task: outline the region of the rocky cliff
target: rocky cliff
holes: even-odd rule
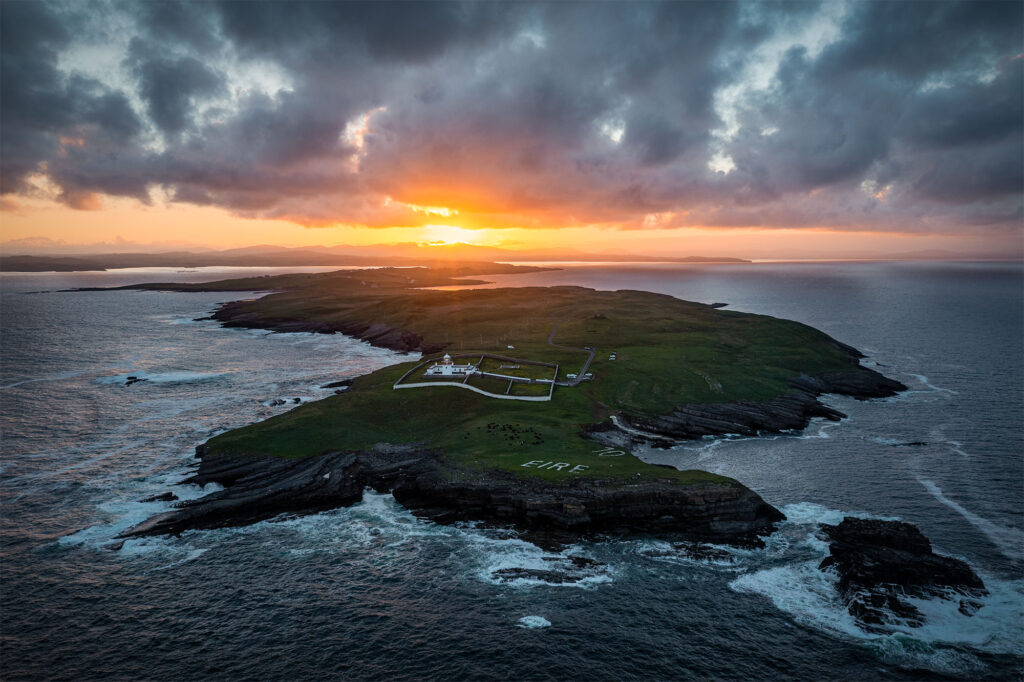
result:
[[[180,533],[186,530],[248,524],[283,513],[309,513],[359,502],[366,487],[393,494],[396,500],[414,512],[441,522],[476,520],[514,525],[522,529],[580,534],[594,532],[623,533],[678,533],[694,539],[741,544],[758,544],[758,535],[767,535],[784,516],[752,491],[739,484],[681,485],[671,479],[639,483],[621,480],[578,479],[563,484],[528,478],[497,471],[470,471],[449,467],[436,454],[420,448],[382,445],[363,453],[336,452],[302,460],[203,457],[198,472],[186,481],[201,484],[219,482],[225,489],[195,500],[177,503],[174,509],[154,517],[124,533],[122,537]],[[206,454],[200,445],[199,456]]]

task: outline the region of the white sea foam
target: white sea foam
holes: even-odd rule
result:
[[[966,646],[991,653],[1024,654],[1024,581],[1004,581],[982,574],[990,595],[976,600],[983,606],[971,617],[958,610],[962,596],[950,592],[949,598],[907,599],[925,615],[925,625],[916,629],[894,615],[887,625],[888,633],[868,633],[858,627],[837,589],[838,578],[833,570],[818,570],[817,564],[828,554],[828,546],[811,532],[786,549],[787,553],[810,553],[812,558],[748,572],[728,584],[736,592],[762,595],[800,624],[834,636],[858,641],[874,649],[884,660],[903,667],[922,668],[949,674],[966,674],[982,670],[984,665],[978,657],[959,648]],[[829,509],[810,503],[785,506],[782,511],[790,518],[769,541],[768,554],[774,554],[772,542],[785,537],[786,526],[791,524],[837,522],[845,516],[858,515]]]
[[[812,524],[824,524],[835,525],[841,522],[844,517],[869,518],[888,520],[896,520],[895,517],[890,517],[875,515],[865,512],[835,510],[813,502],[801,502],[783,506],[781,510],[788,520],[784,523],[801,525]]]
[[[551,626],[551,622],[542,616],[526,616],[517,620],[517,627],[528,629],[534,629],[547,628]]]
[[[200,549],[196,549],[190,550],[184,558],[177,560],[163,566],[158,567],[152,570],[157,571],[166,570],[197,559],[207,552],[209,548],[202,548]]]
[[[231,372],[206,372],[174,371],[153,373],[140,371],[98,378],[96,382],[108,384],[124,384],[130,376],[144,381],[140,383],[168,384],[193,383],[214,380],[228,375]]]
[[[1019,529],[997,524],[976,514],[944,495],[942,491],[934,482],[915,474],[916,480],[938,500],[943,504],[957,512],[984,534],[1004,555],[1015,561],[1024,561],[1024,532]]]
[[[867,632],[859,628],[836,589],[837,577],[830,571],[817,570],[817,559],[774,567],[745,574],[732,581],[728,586],[737,592],[757,594],[767,598],[779,609],[801,624],[841,638],[856,640],[871,647],[884,659],[901,666],[922,667],[946,673],[962,673],[983,668],[981,661],[971,654],[947,647],[968,647],[989,653],[1021,655],[1024,651],[1024,581],[1004,581],[987,575],[982,576],[991,594],[977,600],[983,606],[971,617],[958,611],[960,598],[913,598],[907,599],[924,615],[924,626],[914,628],[893,615],[886,627],[888,632]]]
[[[820,419],[816,419],[811,421],[811,426],[818,422],[818,429],[812,433],[806,433],[792,436],[801,440],[810,439],[830,439],[831,435],[827,431],[840,423],[829,420]],[[852,420],[848,416],[847,421]]]
[[[882,659],[901,666],[925,668],[945,673],[964,674],[985,668],[975,655],[952,648],[966,646],[990,653],[1024,654],[1024,581],[1006,581],[987,575],[981,575],[991,594],[978,600],[983,605],[972,618],[958,611],[962,596],[951,592],[949,598],[908,599],[926,617],[923,627],[913,627],[892,614],[887,633],[869,633],[859,627],[836,589],[837,575],[831,570],[822,571],[816,567],[829,552],[829,545],[813,531],[805,532],[807,527],[838,523],[846,516],[887,519],[873,514],[840,511],[809,502],[783,506],[787,519],[766,542],[767,557],[803,556],[808,558],[743,574],[728,584],[736,592],[762,595],[799,623],[838,637],[860,641],[874,649]]]
[[[107,518],[106,522],[94,524],[58,539],[58,544],[68,546],[80,546],[92,549],[102,549],[114,542],[117,536],[157,513],[171,508],[172,502],[163,501],[145,502],[140,500],[171,490],[178,496],[179,501],[194,499],[224,489],[221,485],[214,483],[201,487],[197,485],[167,485],[168,478],[180,480],[184,474],[179,471],[175,473],[163,472],[143,481],[134,482],[121,489],[118,494],[99,503],[98,508]],[[154,551],[171,551],[177,554],[192,548],[175,544],[164,538],[146,538],[127,540],[118,555],[126,557],[148,554]]]
[[[579,554],[578,548],[572,546],[558,553],[545,551],[533,544],[516,538],[494,538],[477,531],[464,535],[480,558],[477,578],[491,584],[521,588],[544,587],[569,587],[592,589],[599,585],[613,582],[613,568],[603,564],[588,568],[579,568],[571,563],[572,557]],[[517,569],[528,571],[552,571],[565,576],[564,581],[546,580],[540,576],[528,574],[521,576],[500,573],[504,571],[513,571]]]
[[[347,545],[367,547],[373,545],[378,553],[414,545],[419,548],[434,543],[456,548],[452,552],[460,568],[482,582],[511,588],[570,587],[589,589],[613,581],[615,570],[608,565],[578,566],[572,562],[573,557],[583,556],[581,547],[571,546],[560,552],[549,552],[521,539],[510,529],[481,528],[475,523],[441,525],[419,518],[397,503],[391,494],[380,494],[368,489],[364,493],[363,501],[351,507],[309,516],[280,518],[241,528],[217,530],[216,533],[243,533],[258,532],[268,524],[291,529],[307,540],[308,546],[290,547],[287,554],[297,559],[322,552],[344,552]],[[550,571],[559,574],[563,581],[545,580],[543,576],[502,574],[505,570]]]
[[[801,625],[810,626],[834,635],[860,638],[864,633],[857,626],[853,616],[849,614],[836,588],[837,579],[834,574],[817,570],[817,564],[821,559],[779,566],[744,574],[729,583],[729,587],[737,592],[759,594],[771,600],[775,607],[791,616]]]
[[[680,565],[701,567],[719,570],[734,571],[743,570],[740,565],[759,554],[763,555],[763,551],[746,549],[725,545],[704,544],[713,551],[711,556],[702,556],[701,552],[692,550],[686,543],[672,543],[661,540],[641,539],[632,543],[637,554],[656,561]]]

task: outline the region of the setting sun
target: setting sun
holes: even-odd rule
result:
[[[493,245],[483,238],[481,231],[469,229],[451,225],[425,225],[421,231],[421,241],[429,243],[453,244],[460,243],[475,245]]]

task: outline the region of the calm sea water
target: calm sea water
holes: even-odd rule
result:
[[[133,292],[58,293],[62,287],[239,276],[239,269],[117,271],[98,274],[0,275],[2,460],[0,533],[2,645],[0,671],[4,679],[578,679],[817,679],[1020,678],[1024,654],[1024,283],[1020,264],[778,263],[734,266],[604,265],[493,279],[502,285],[577,284],[605,289],[643,289],[806,322],[869,353],[868,363],[911,387],[897,398],[870,402],[825,398],[851,417],[841,423],[814,422],[803,434],[767,438],[710,440],[639,454],[653,461],[729,474],[748,484],[790,517],[762,551],[732,551],[724,558],[704,562],[663,541],[609,539],[579,543],[558,553],[538,549],[505,530],[437,526],[414,518],[386,495],[369,494],[361,505],[308,517],[281,518],[247,527],[130,541],[119,552],[104,548],[118,532],[168,506],[138,500],[171,489],[184,499],[212,491],[175,484],[188,471],[194,447],[209,437],[330,393],[319,385],[407,359],[344,337],[222,329],[210,321],[194,322],[222,301],[246,295]],[[929,623],[917,629],[895,624],[888,635],[861,633],[835,596],[832,579],[814,568],[828,550],[814,530],[847,514],[904,519],[920,525],[939,551],[968,560],[993,593],[972,619],[941,600],[918,602]],[[501,568],[555,569],[573,582],[502,579]],[[577,568],[574,555],[598,560],[597,568]],[[124,386],[131,374],[148,381]]]

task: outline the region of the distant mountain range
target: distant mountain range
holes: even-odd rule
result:
[[[173,267],[236,266],[273,267],[308,266],[433,265],[438,263],[567,261],[574,262],[665,262],[688,263],[746,263],[751,261],[738,258],[690,256],[686,257],[660,257],[631,254],[595,254],[569,250],[530,250],[522,251],[465,244],[422,244],[406,243],[389,245],[314,247],[285,247],[262,245],[215,251],[173,251],[154,253],[53,254],[47,255],[13,254],[0,256],[0,271],[14,272],[71,271],[88,271],[135,267]]]

